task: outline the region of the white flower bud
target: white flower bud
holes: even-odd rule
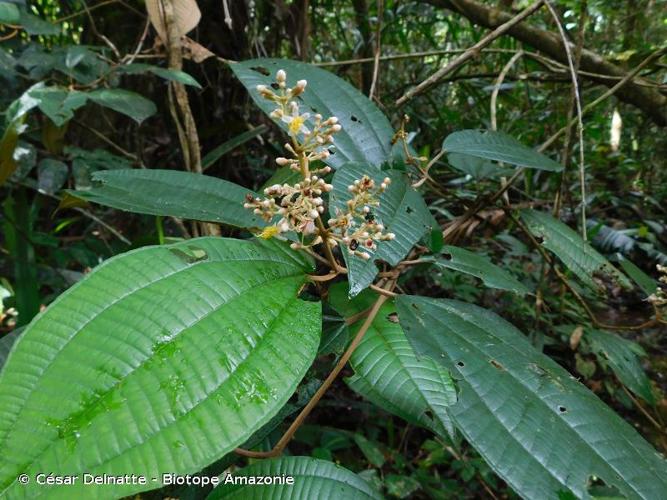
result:
[[[257,84],[256,89],[259,93],[263,93],[267,91],[267,86],[265,85],[258,85]]]
[[[366,206],[364,206],[362,210],[362,211],[364,214],[368,214],[370,211],[370,207]]]
[[[307,85],[307,80],[303,79],[298,81],[297,82],[295,88],[296,89],[300,89],[300,92],[304,92],[303,91]]]
[[[338,123],[338,118],[334,116],[332,116],[327,120],[329,124],[330,124],[334,125]]]
[[[381,183],[380,188],[382,190],[386,190],[387,186],[388,187],[386,183],[382,182],[384,183]]]
[[[300,248],[300,244],[295,242],[294,242],[290,244],[290,248],[294,250],[298,250]]]
[[[257,208],[253,210],[253,213],[257,215],[260,215],[262,213],[260,209]]]
[[[349,185],[347,188],[349,192],[354,192],[355,190],[355,186],[353,185]]]
[[[359,256],[365,260],[369,260],[370,259],[370,255],[366,253],[360,253]]]
[[[290,230],[290,227],[287,221],[284,220],[279,223],[278,228],[280,231],[281,232],[286,232]]]
[[[383,183],[387,184],[387,185],[391,183],[391,179],[389,177],[385,177],[383,181]]]
[[[334,132],[338,132],[343,129],[342,128],[340,124],[336,124],[332,126],[332,131]]]
[[[281,83],[285,82],[286,78],[286,73],[283,69],[279,69],[276,74],[276,81],[279,83]]]
[[[331,184],[324,184],[323,189],[325,190],[323,191],[329,192],[333,189],[333,185]]]
[[[394,240],[395,238],[395,234],[393,233],[389,233],[386,235],[389,240]]]
[[[253,207],[253,205],[249,203],[244,203],[244,208],[248,209]]]
[[[318,197],[313,199],[313,204],[317,206],[319,206],[323,204],[323,199]]]
[[[278,157],[277,159],[276,157],[276,164],[278,164],[280,166],[284,166],[288,164],[289,162],[290,161],[286,158],[282,157]]]
[[[317,218],[319,216],[319,212],[315,209],[309,211],[309,216],[313,219]]]

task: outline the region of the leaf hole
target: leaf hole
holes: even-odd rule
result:
[[[386,318],[389,322],[396,323],[400,322],[399,321],[398,314],[394,312],[387,315]]]
[[[262,66],[257,66],[255,67],[251,67],[250,69],[265,76],[269,76],[270,75],[270,71],[266,68]]]
[[[461,367],[465,367],[465,363],[463,361],[459,361],[455,364],[457,364],[457,366]]]
[[[443,251],[442,255],[444,259],[449,261],[452,260],[453,257],[452,254],[444,252]]]
[[[270,85],[274,90],[278,90],[280,87],[278,83],[274,82]]]
[[[407,206],[406,209],[406,213],[409,214],[413,213],[415,211],[409,206]]]
[[[435,419],[434,416],[433,412],[429,409],[428,409],[424,411],[424,414],[428,419],[433,420]]]
[[[504,366],[500,363],[495,360],[491,359],[490,361],[489,359],[490,364],[500,371],[504,371]]]
[[[567,412],[567,408],[561,405],[558,406],[558,411],[561,413],[565,413]]]
[[[351,119],[353,122],[357,122],[361,123],[361,119],[360,121],[355,115],[351,115]]]

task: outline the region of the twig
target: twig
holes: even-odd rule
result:
[[[496,131],[497,129],[497,100],[500,89],[505,78],[511,68],[519,58],[523,56],[523,51],[519,50],[516,54],[514,54],[502,69],[497,79],[492,92],[490,104],[491,130]],[[507,206],[510,203],[507,191],[502,196]],[[507,184],[507,178],[503,175],[501,178],[501,185],[504,186]]]
[[[536,2],[511,19],[494,30],[438,71],[416,86],[410,89],[401,97],[396,101],[395,105],[400,106],[417,95],[429,88],[449,73],[455,70],[471,59],[477,56],[483,48],[487,46],[499,37],[505,34],[508,30],[528,17],[540,8],[545,0],[537,0]]]
[[[577,114],[576,121],[578,129],[579,151],[579,167],[580,183],[581,205],[581,227],[582,237],[586,242],[587,238],[586,217],[586,200],[584,152],[584,139],[583,114],[581,104],[581,99],[576,68],[570,45],[559,17],[549,0],[545,0],[545,4],[552,16],[557,26],[564,45],[572,80],[573,91],[575,99]],[[580,22],[585,23],[584,18]],[[577,50],[580,54],[580,49]]]
[[[382,23],[384,4],[383,0],[377,0],[377,18],[375,40],[375,48],[374,63],[371,86],[370,85],[369,98],[372,100],[375,93],[379,70],[379,65],[381,53],[381,45]]]
[[[131,153],[112,141],[102,133],[91,127],[75,119],[72,122],[94,134],[98,138],[117,151],[128,158],[136,162],[141,163],[138,157],[132,153]]]
[[[272,450],[265,452],[259,452],[238,448],[234,451],[240,455],[253,458],[268,458],[280,455],[298,429],[332,384],[347,363],[373,322],[383,304],[389,298],[384,295],[379,295],[355,337],[348,348],[315,394],[308,403],[302,410]]]
[[[666,433],[664,427],[658,423],[655,419],[632,394],[623,383],[619,381],[621,386],[627,395],[633,402],[640,411],[651,423],[656,429],[662,433]]]

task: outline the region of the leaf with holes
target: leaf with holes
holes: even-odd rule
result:
[[[600,282],[598,278],[605,278],[627,288],[631,287],[630,281],[608,261],[585,241],[573,230],[563,223],[544,212],[527,209],[521,211],[521,217],[535,238],[542,238],[542,245],[556,255],[571,272],[583,282],[592,288],[604,291],[604,284]]]
[[[240,227],[264,227],[265,222],[243,207],[246,195],[255,193],[236,184],[213,177],[181,171],[152,169],[124,169],[120,170],[95,172],[92,177],[94,184],[92,189],[68,192],[73,196],[80,199],[119,209],[137,213],[168,216],[210,222],[222,223]]]
[[[234,473],[234,477],[247,476],[248,480],[228,484],[222,483],[208,496],[206,500],[249,500],[272,499],[306,500],[319,499],[362,500],[378,500],[383,497],[363,479],[347,469],[328,461],[307,457],[293,456],[257,462]],[[288,476],[293,478],[293,484],[258,484],[250,479],[260,477]]]
[[[590,498],[587,488],[593,476],[618,489],[628,498],[662,498],[667,490],[667,462],[629,425],[559,365],[535,349],[515,327],[490,311],[463,302],[401,295],[397,299],[399,318],[407,336],[418,354],[431,357],[458,378],[459,400],[448,410],[456,426],[489,464],[523,498]]]
[[[350,161],[363,161],[376,168],[390,159],[393,130],[388,120],[378,108],[366,97],[348,83],[330,72],[302,62],[277,59],[255,59],[229,65],[235,74],[246,88],[258,106],[267,114],[275,110],[275,103],[262,98],[256,90],[258,84],[269,86],[274,83],[277,70],[282,69],[287,72],[287,86],[293,86],[299,80],[304,79],[308,80],[308,86],[303,94],[299,96],[302,112],[310,112],[312,124],[312,115],[319,113],[325,118],[336,115],[343,129],[335,135],[334,153],[326,162],[333,168],[338,168]],[[280,126],[286,129],[288,124],[279,121]]]
[[[4,454],[0,466],[0,496],[31,498],[45,493],[38,484],[20,485],[15,478],[20,472],[33,476],[40,470],[62,475],[81,474],[140,474],[151,478],[167,472],[179,474],[194,473],[235,448],[271,419],[289,399],[314,358],[320,341],[321,305],[297,297],[313,264],[281,243],[201,237],[174,245],[144,248],[110,259],[62,295],[29,325],[12,350],[0,376],[0,442]],[[128,496],[157,486],[149,481],[148,485],[65,486],[49,488],[49,495],[58,498],[99,498]]]
[[[346,383],[356,392],[380,407],[414,424],[430,430],[444,439],[453,434],[453,425],[446,409],[456,402],[456,390],[448,371],[429,358],[416,356],[396,318],[396,309],[392,303],[385,303],[349,360],[355,374],[346,379]],[[338,283],[330,289],[330,304],[343,316],[348,318],[369,309],[378,296],[368,290],[351,301],[346,296],[346,283]],[[352,338],[363,324],[364,317],[350,325]]]
[[[524,145],[512,137],[501,132],[474,130],[462,130],[450,134],[444,141],[442,147],[448,153],[459,153],[474,157],[506,163],[518,166],[556,172],[562,171],[562,165],[540,153]]]
[[[601,364],[608,364],[621,382],[634,393],[650,404],[655,405],[655,400],[649,379],[641,365],[639,358],[647,355],[639,344],[623,338],[617,334],[613,334],[593,329],[587,329],[584,337]]]
[[[376,252],[368,251],[372,257],[369,261],[350,254],[343,249],[343,255],[347,265],[351,296],[355,296],[370,285],[378,274],[378,269],[374,261],[385,261],[394,266],[404,258],[425,233],[431,230],[434,220],[420,194],[413,189],[404,172],[394,170],[374,171],[367,164],[357,163],[349,163],[334,174],[329,216],[334,217],[337,209],[345,210],[347,200],[352,198],[347,186],[368,174],[378,185],[386,177],[390,177],[392,181],[389,187],[379,198],[380,206],[372,210],[376,219],[384,225],[386,231],[396,234],[395,240],[378,242]]]
[[[486,286],[499,289],[511,291],[518,294],[523,295],[530,293],[527,287],[520,282],[509,273],[492,263],[486,258],[473,252],[454,246],[445,246],[443,249],[444,258],[438,258],[422,259],[427,262],[430,261],[434,262],[437,266],[454,270],[477,277],[483,281]]]

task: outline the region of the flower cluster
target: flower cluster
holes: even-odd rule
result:
[[[667,306],[667,293],[664,289],[667,284],[667,266],[657,265],[657,269],[662,275],[659,279],[660,284],[664,286],[659,287],[656,293],[652,294],[648,299],[655,307],[660,308]]]
[[[278,157],[275,162],[280,166],[288,166],[296,171],[303,171],[303,160],[311,161],[327,159],[331,154],[327,146],[334,142],[334,134],[342,130],[337,117],[329,117],[325,121],[321,115],[316,113],[313,117],[314,121],[312,130],[305,125],[310,118],[310,113],[301,113],[298,102],[293,99],[302,94],[307,86],[307,80],[299,80],[294,87],[288,88],[286,84],[286,74],[284,70],[279,70],[276,75],[277,92],[265,85],[258,85],[257,90],[263,98],[273,102],[278,106],[271,112],[271,117],[280,120],[288,125],[289,134],[293,142],[285,144],[285,149],[292,154],[293,158]],[[315,173],[321,173],[325,174],[331,171],[328,166]],[[298,140],[301,134],[304,140]]]
[[[328,148],[334,141],[334,135],[342,129],[336,117],[324,118],[316,113],[311,121],[309,113],[301,113],[296,98],[304,92],[307,85],[306,80],[299,80],[294,87],[287,87],[285,70],[279,70],[276,75],[276,81],[272,86],[258,85],[257,90],[262,97],[276,104],[270,116],[287,124],[290,142],[284,145],[291,158],[279,157],[275,162],[280,166],[288,166],[303,177],[297,184],[276,184],[265,189],[263,198],[247,195],[244,207],[251,210],[267,222],[278,221],[273,225],[269,226],[259,235],[264,238],[270,238],[292,230],[301,235],[301,242],[292,243],[292,248],[307,248],[321,243],[330,248],[339,244],[347,248],[349,253],[365,259],[371,258],[369,252],[376,249],[378,241],[394,239],[393,233],[385,233],[383,225],[374,218],[373,209],[379,206],[379,195],[385,191],[390,183],[390,179],[386,178],[377,187],[374,180],[365,176],[348,187],[353,196],[346,204],[345,210],[336,209],[335,217],[329,220],[329,228],[325,227],[320,218],[325,211],[323,194],[332,190],[333,186],[320,177],[332,172],[329,166],[311,170],[311,162],[318,160],[326,160],[331,154]]]
[[[268,223],[280,214],[281,218],[273,228],[262,234],[266,237],[271,237],[279,233],[286,232],[292,230],[308,236],[316,232],[315,220],[325,211],[322,196],[323,192],[331,191],[332,185],[327,183],[316,175],[313,175],[292,186],[288,184],[276,184],[265,189],[264,193],[267,197],[263,199],[248,194],[244,208],[252,208],[254,213],[262,217]],[[311,243],[318,244],[322,240]]]
[[[349,253],[367,260],[371,258],[370,251],[376,250],[378,241],[392,240],[396,236],[392,233],[385,233],[383,225],[377,220],[373,210],[379,206],[379,197],[389,186],[391,179],[387,177],[376,187],[375,181],[366,175],[348,186],[348,191],[354,195],[348,200],[344,211],[337,208],[334,218],[329,219],[328,224],[334,239],[347,247]]]

